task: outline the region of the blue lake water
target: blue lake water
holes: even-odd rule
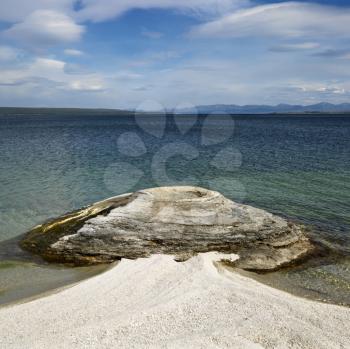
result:
[[[217,190],[234,200],[253,205],[318,227],[315,232],[345,253],[350,252],[350,116],[278,116],[183,116],[165,118],[157,115],[142,117],[96,114],[85,115],[48,113],[31,115],[0,114],[0,241],[11,239],[25,232],[38,223],[93,202],[125,192],[153,186],[179,184],[195,184]],[[350,290],[350,266],[345,262],[339,266],[327,266],[326,272],[341,278],[341,282]],[[297,283],[301,273],[287,276]],[[333,280],[330,285],[321,284],[319,288],[335,287]],[[30,268],[23,271],[26,275],[31,272]]]

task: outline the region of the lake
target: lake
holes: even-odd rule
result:
[[[350,251],[350,115],[223,115],[195,116],[129,115],[115,115],[96,111],[91,113],[62,111],[25,112],[0,112],[0,241],[5,248],[0,249],[0,303],[18,298],[17,294],[29,296],[52,287],[74,281],[94,273],[36,263],[27,256],[28,261],[24,261],[19,251],[11,253],[13,244],[7,242],[47,219],[111,196],[153,186],[185,184],[197,185],[220,191],[231,199],[255,206],[312,226],[314,235],[342,254],[342,258],[326,262],[320,265],[277,273],[277,277],[266,277],[266,282],[281,288],[296,288],[299,293],[329,301],[350,304],[350,264],[348,258]],[[42,285],[34,292],[29,292],[33,283]]]

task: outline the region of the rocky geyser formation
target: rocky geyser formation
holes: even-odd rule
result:
[[[217,251],[225,253],[237,253],[240,257],[235,266],[248,270],[259,270],[263,271],[274,270],[299,260],[313,251],[313,246],[305,235],[303,226],[297,225],[257,208],[233,202],[217,192],[195,187],[166,187],[145,190],[119,196],[100,202],[78,211],[73,212],[39,226],[28,232],[20,243],[23,248],[41,256],[48,261],[81,265],[111,262],[123,258],[133,259],[158,254],[173,254],[180,262],[199,252]]]

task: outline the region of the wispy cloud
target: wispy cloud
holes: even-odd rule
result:
[[[113,0],[81,0],[81,9],[77,15],[80,20],[91,20],[96,22],[114,18],[132,9],[147,9],[151,8],[172,9],[180,9],[189,11],[193,13],[201,13],[222,14],[228,11],[246,6],[251,2],[248,0],[189,0],[185,1],[181,0],[121,0],[117,1]]]
[[[84,52],[81,51],[76,49],[65,49],[64,52],[65,55],[72,56],[80,56],[84,55]]]
[[[242,10],[236,11],[219,19],[213,21],[196,27],[192,30],[192,36],[207,37],[230,37],[234,38],[245,37],[270,37],[293,38],[321,38],[334,36],[341,37],[349,37],[348,26],[350,22],[350,9],[326,6],[310,3],[286,2],[257,6]]]
[[[270,48],[270,51],[277,52],[284,52],[301,51],[314,50],[320,47],[320,44],[315,42],[303,42],[301,43],[296,43],[282,44],[274,46]]]
[[[329,96],[336,95],[348,95],[350,91],[348,88],[343,85],[331,83],[326,84],[324,83],[305,83],[303,84],[299,84],[293,87],[295,88],[295,89],[303,92],[304,93],[310,94],[318,96],[323,95]]]

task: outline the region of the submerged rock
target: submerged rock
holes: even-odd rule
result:
[[[236,253],[241,257],[236,263],[237,267],[252,270],[274,270],[297,261],[313,251],[313,246],[305,235],[302,226],[291,223],[282,218],[257,208],[233,202],[217,192],[195,187],[164,187],[140,191],[115,197],[92,205],[36,227],[26,235],[20,243],[23,248],[41,256],[48,261],[67,263],[78,265],[104,263],[126,258],[132,259],[149,256],[153,254],[173,254],[180,262],[199,252],[217,251],[227,253]]]

